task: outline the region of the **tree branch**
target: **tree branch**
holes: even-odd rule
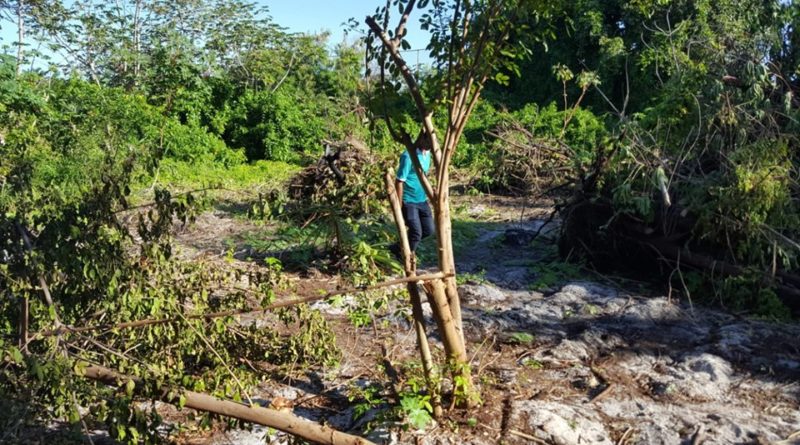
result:
[[[373,17],[367,17],[366,22],[374,34],[378,36],[382,43],[384,49],[392,59],[400,71],[414,100],[423,123],[423,132],[418,139],[412,144],[410,137],[406,138],[407,132],[400,133],[400,138],[393,136],[398,142],[404,144],[429,200],[434,201],[437,195],[424,173],[415,151],[424,138],[428,140],[425,145],[433,151],[437,170],[440,171],[441,158],[436,142],[435,133],[430,112],[424,102],[417,82],[406,63],[393,43],[385,32],[375,21]],[[380,60],[382,83],[385,83],[385,69]],[[388,124],[388,114],[386,118]]]
[[[395,31],[395,37],[393,41],[396,48],[400,46],[403,38],[403,36],[406,31],[407,22],[412,11],[415,6],[416,0],[410,0],[405,9],[402,15],[397,27]]]
[[[385,50],[395,64],[408,87],[411,96],[414,101],[424,129],[427,134],[429,147],[433,152],[437,169],[440,169],[440,165],[441,156],[435,134],[435,130],[432,119],[432,113],[426,105],[424,100],[418,83],[405,60],[401,56],[397,48],[381,26],[377,23],[373,17],[368,16],[365,21],[369,28],[380,40]]]
[[[174,391],[164,385],[159,385],[160,399],[168,403],[180,405],[180,399],[183,398],[183,406],[193,409],[229,417],[273,428],[315,443],[337,445],[376,445],[366,439],[338,431],[326,426],[307,420],[289,412],[284,412],[255,405],[239,403],[192,391]],[[96,365],[85,368],[82,372],[82,376],[105,384],[110,386],[123,387],[129,382],[134,382],[136,387],[144,387],[146,382],[142,379],[137,377],[121,374],[111,369]]]
[[[34,337],[46,337],[59,335],[63,333],[78,333],[101,330],[128,329],[175,322],[181,319],[190,320],[203,319],[207,320],[231,316],[265,312],[270,310],[323,300],[336,296],[359,291],[369,291],[399,284],[437,280],[449,277],[453,275],[441,273],[435,273],[386,281],[371,286],[357,287],[327,293],[323,295],[316,295],[272,304],[268,306],[256,309],[239,309],[169,318],[140,320],[116,324],[76,327],[63,326],[57,329],[36,333]]]

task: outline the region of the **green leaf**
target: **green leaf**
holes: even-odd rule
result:
[[[128,396],[132,396],[136,385],[133,379],[129,379],[126,383],[125,387],[125,391]]]
[[[510,80],[510,76],[501,72],[499,72],[495,74],[494,78],[495,82],[496,82],[501,85],[508,85],[508,84]]]
[[[509,340],[514,343],[523,344],[529,344],[533,342],[534,338],[532,334],[525,332],[516,332],[509,335]]]
[[[88,365],[88,363],[83,361],[78,360],[80,361],[76,361],[73,367],[73,371],[76,375],[80,376],[84,376],[85,374],[85,370]]]
[[[18,364],[22,364],[23,362],[23,356],[21,352],[18,348],[12,346],[9,350],[10,356],[11,359],[13,363]]]

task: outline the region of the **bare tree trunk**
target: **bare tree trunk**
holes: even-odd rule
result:
[[[16,74],[18,77],[21,73],[24,55],[25,23],[24,22],[24,10],[25,4],[24,0],[18,0],[17,5],[17,15],[18,37],[17,47],[16,68]]]
[[[165,387],[161,393],[164,402],[175,404],[181,395],[185,401],[184,406],[189,408],[233,418],[273,428],[315,443],[335,445],[375,445],[374,443],[360,437],[344,433],[297,416],[291,413],[250,405],[220,399],[210,395],[189,391],[185,391],[179,395],[169,396],[174,392]],[[89,366],[83,372],[83,376],[111,386],[124,386],[129,381],[135,382],[138,386],[144,382],[138,378],[121,374],[101,366]]]
[[[19,320],[18,328],[19,332],[19,349],[24,352],[27,351],[28,338],[29,324],[29,301],[27,295],[21,299],[21,303]]]
[[[141,20],[142,0],[136,0],[135,4],[133,37],[134,49],[134,87],[138,87],[141,64]]]
[[[438,258],[441,272],[448,274],[453,274],[453,277],[445,280],[445,289],[451,313],[456,323],[456,329],[462,342],[465,343],[463,331],[463,326],[460,305],[460,299],[455,278],[455,264],[452,240],[452,226],[449,201],[449,175],[446,173],[443,178],[434,208],[437,225]]]

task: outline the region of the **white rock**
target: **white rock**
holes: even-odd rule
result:
[[[573,407],[559,403],[539,401],[526,401],[515,403],[516,415],[522,418],[534,435],[558,445],[590,444],[601,445],[609,445],[613,444],[603,424],[602,420],[595,412],[579,407]]]
[[[471,285],[467,284],[465,285],[459,286],[459,293],[461,297],[466,303],[482,306],[489,306],[493,304],[506,301],[507,297],[502,291],[494,286],[487,284],[483,284]]]

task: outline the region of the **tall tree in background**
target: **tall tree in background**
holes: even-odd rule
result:
[[[49,2],[38,0],[0,0],[0,19],[8,21],[14,24],[17,28],[16,55],[16,76],[21,74],[23,65],[27,62],[26,48],[28,44],[29,27],[35,22],[35,18],[50,8]]]
[[[466,123],[475,107],[486,83],[491,78],[502,83],[508,80],[508,72],[518,73],[517,62],[529,51],[509,38],[533,16],[549,13],[545,3],[531,0],[490,0],[480,1],[458,0],[389,0],[365,20],[370,32],[367,38],[368,59],[376,63],[380,74],[380,90],[384,96],[404,88],[413,100],[420,127],[415,137],[385,112],[384,117],[392,137],[408,150],[433,209],[436,227],[439,269],[446,277],[440,282],[433,282],[430,292],[433,310],[454,375],[455,386],[463,385],[464,394],[472,394],[468,357],[465,348],[459,297],[456,284],[449,197],[450,176],[449,168]],[[403,58],[401,50],[410,48],[406,40],[409,18],[415,9],[422,11],[422,28],[431,32],[429,48],[437,74],[427,81],[434,83],[425,91],[436,91],[431,97],[426,97],[419,79]],[[432,149],[435,168],[432,182],[425,177],[414,153],[419,146]],[[434,121],[434,113],[443,107],[448,120],[438,128]],[[390,28],[390,12],[393,8],[401,13],[394,29]]]

